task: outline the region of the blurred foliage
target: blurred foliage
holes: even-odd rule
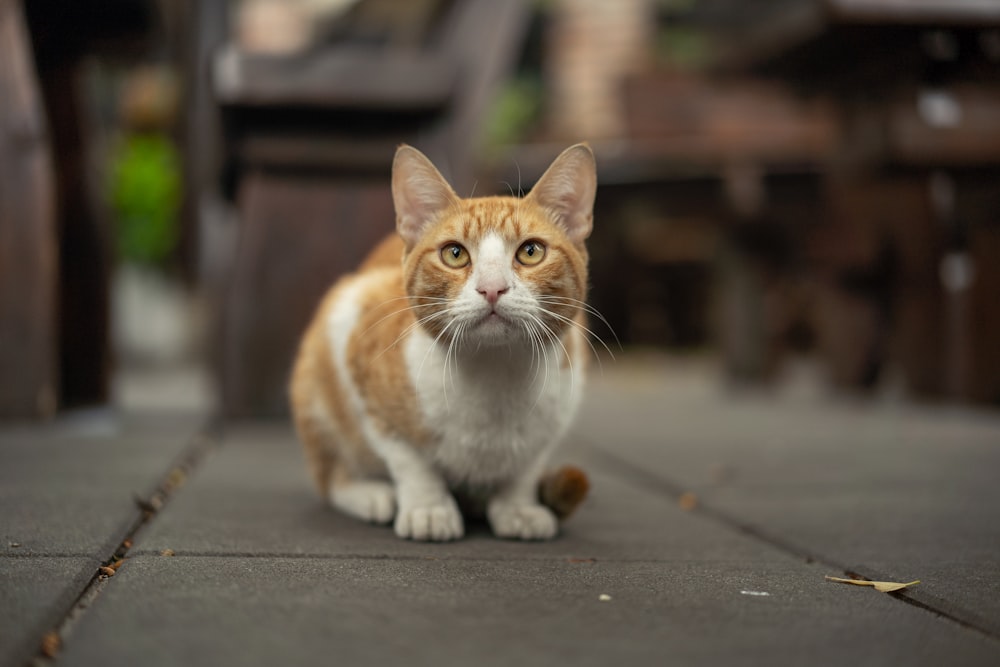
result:
[[[110,202],[117,221],[117,245],[121,257],[127,261],[153,265],[163,265],[176,245],[179,233],[178,216],[181,200],[181,169],[179,156],[172,142],[166,135],[158,133],[134,133],[125,136],[111,155]]]
[[[700,30],[686,27],[677,26],[662,28],[657,35],[656,52],[658,61],[665,64],[686,69],[696,69],[706,65],[710,56],[710,44],[704,32]]]
[[[498,95],[486,123],[485,132],[486,145],[489,149],[519,143],[533,130],[542,119],[544,92],[540,78],[532,76],[522,76],[510,80]]]

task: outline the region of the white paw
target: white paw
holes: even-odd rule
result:
[[[558,522],[554,514],[546,507],[536,504],[514,504],[499,502],[495,502],[488,508],[488,519],[494,533],[497,537],[527,540],[540,540],[554,538],[558,531]]]
[[[395,532],[399,537],[421,541],[450,541],[463,537],[464,531],[462,516],[453,498],[446,496],[436,501],[428,502],[402,503],[394,524]]]
[[[387,524],[392,520],[396,510],[396,495],[393,485],[387,482],[373,481],[362,481],[334,487],[331,493],[331,500],[334,506],[346,513],[361,520],[379,524]]]

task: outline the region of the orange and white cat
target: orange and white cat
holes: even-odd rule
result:
[[[295,424],[319,488],[340,511],[369,522],[391,523],[399,537],[446,542],[464,535],[463,517],[457,498],[482,510],[496,536],[529,540],[553,538],[559,522],[586,494],[587,478],[574,468],[546,475],[546,461],[567,430],[581,399],[588,344],[585,326],[588,257],[584,242],[591,233],[597,174],[591,149],[581,143],[562,152],[526,197],[459,198],[429,160],[416,149],[403,145],[396,153],[391,173],[398,232],[375,249],[358,271],[339,280],[326,295],[300,346],[290,386]]]

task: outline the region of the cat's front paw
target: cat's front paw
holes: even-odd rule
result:
[[[402,503],[396,516],[394,528],[398,537],[420,541],[449,541],[461,538],[464,533],[463,519],[459,509],[453,498],[448,496],[432,502]]]
[[[349,515],[364,521],[380,524],[387,524],[393,519],[396,504],[395,491],[392,485],[386,482],[378,481],[361,481],[348,484],[341,484],[333,487],[330,494],[330,498],[333,505]]]
[[[492,530],[497,537],[527,540],[542,540],[554,538],[558,531],[558,522],[554,514],[546,507],[536,504],[516,504],[496,502],[489,507],[487,514]]]

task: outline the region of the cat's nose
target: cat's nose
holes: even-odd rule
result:
[[[477,292],[483,296],[491,306],[496,304],[500,296],[508,292],[510,287],[503,283],[494,283],[492,284],[484,284],[477,287]]]

